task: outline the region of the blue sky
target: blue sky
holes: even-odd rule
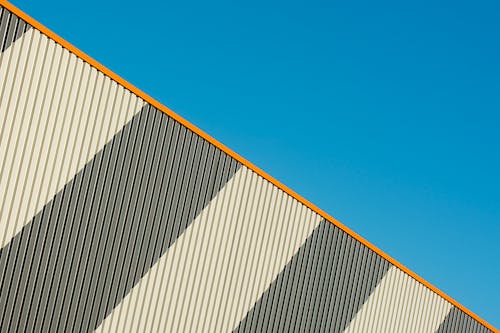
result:
[[[66,1],[58,0],[34,1],[12,0],[14,4],[105,65],[305,197],[495,326],[500,327],[500,128],[500,4],[496,0],[460,1],[257,1],[236,3],[232,1],[168,1],[150,0]]]

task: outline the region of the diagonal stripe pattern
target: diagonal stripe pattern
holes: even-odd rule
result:
[[[435,332],[439,326],[451,309],[451,304],[434,293],[394,266],[392,266],[388,272],[351,322],[344,332],[348,333],[363,332],[372,332],[376,333],[391,332],[397,333],[414,332]]]
[[[330,223],[322,221],[293,258],[238,326],[235,332],[325,332],[342,332],[360,308],[389,268],[390,264]]]
[[[188,228],[122,303],[119,310],[112,313],[98,330],[104,332],[227,332],[233,329],[276,277],[319,223],[322,218],[243,166]]]
[[[96,327],[172,244],[239,167],[239,163],[157,110],[147,107],[141,112],[95,156],[61,192],[0,252],[0,324],[0,331],[89,331]]]
[[[0,33],[0,331],[173,331],[229,331],[436,332],[467,331],[494,332],[494,328],[280,183],[117,76],[9,4],[0,0]]]
[[[0,56],[0,248],[4,246],[54,197],[84,166],[145,104],[142,100],[93,68],[35,29],[29,29],[6,49]],[[16,27],[22,25],[19,20],[13,28],[10,24],[14,19],[4,21],[9,25],[3,40],[11,40]]]
[[[490,332],[488,329],[455,307],[453,307],[439,327],[436,333],[466,333],[470,332],[479,333],[486,333]]]

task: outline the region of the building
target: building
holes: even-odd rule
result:
[[[0,331],[164,331],[168,332],[207,331],[444,332],[495,332],[493,327],[331,217],[271,177],[77,49],[10,4],[2,0],[0,12],[0,281]]]

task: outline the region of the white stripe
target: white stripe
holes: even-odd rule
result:
[[[35,29],[30,29],[1,55],[0,64],[0,247],[5,246],[10,240],[83,167],[144,105],[143,101]]]
[[[435,332],[446,317],[453,306],[441,297],[399,269],[393,266],[387,273],[356,315],[344,332]]]
[[[242,167],[169,249],[106,319],[97,330],[105,332],[141,331],[170,332],[225,332],[235,328],[320,222],[319,216],[247,168]]]

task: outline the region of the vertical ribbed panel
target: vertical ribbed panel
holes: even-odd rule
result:
[[[319,216],[244,166],[228,183],[133,290],[116,310],[104,321],[99,330],[105,332],[226,332],[233,329],[267,288],[320,222]]]
[[[18,234],[0,253],[0,331],[92,331],[133,287],[170,246],[225,184],[239,167],[239,163],[157,110],[145,108],[95,156],[75,178],[45,206],[41,213]]]
[[[242,332],[318,332],[322,331],[335,332],[341,332],[348,324],[390,267],[389,263],[336,227],[324,220],[316,229],[281,273],[239,325],[235,331]]]
[[[0,6],[0,58],[2,52],[6,50],[10,45],[24,34],[28,30],[32,27],[21,20],[17,17],[4,8]]]
[[[442,323],[436,333],[467,333],[471,332],[478,333],[494,333],[485,327],[457,308],[453,307],[449,313],[446,318]]]
[[[11,44],[0,56],[0,248],[6,245],[10,240],[66,184],[145,104],[142,100],[36,30],[30,29],[20,36],[19,31],[27,29],[4,9],[0,25],[3,32],[1,45]]]
[[[405,273],[393,266],[385,276],[346,329],[345,332],[435,332],[451,309],[452,305]]]
[[[0,331],[126,331],[313,331],[384,332],[487,332],[482,325],[336,227],[322,220],[318,214],[176,121],[148,105],[139,97],[0,6]]]

